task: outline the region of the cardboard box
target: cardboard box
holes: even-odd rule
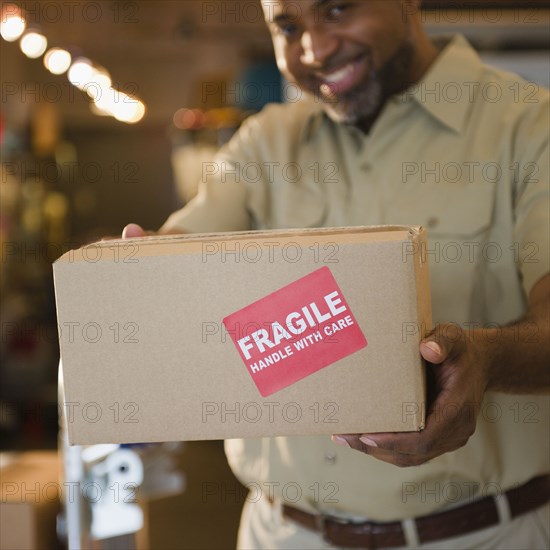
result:
[[[176,470],[185,476],[185,489],[179,494],[149,496],[142,498],[138,489],[138,501],[144,512],[144,526],[136,535],[136,549],[141,550],[178,550],[182,548],[197,549],[235,549],[241,512],[248,490],[239,483],[231,471],[225,457],[222,441],[197,441],[186,443],[182,451],[176,455],[177,462]]]
[[[0,458],[0,501],[0,550],[15,550],[61,549],[56,533],[56,518],[60,508],[60,498],[62,487],[59,481],[60,467],[56,452],[48,451],[35,451],[22,453],[1,453]]]
[[[421,227],[387,226],[156,237],[97,243],[66,254],[54,264],[54,271],[69,441],[73,444],[169,441],[268,436],[420,430],[424,423],[425,380],[418,342],[431,325],[428,267],[424,257],[426,234]]]

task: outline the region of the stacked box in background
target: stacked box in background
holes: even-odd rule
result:
[[[141,498],[137,499],[144,512],[144,528],[136,534],[136,550],[178,550],[182,548],[205,549],[232,549],[236,547],[237,534],[242,506],[246,497],[246,490],[233,475],[226,461],[221,441],[188,442],[177,455],[177,470],[185,476],[185,489],[181,494]]]
[[[0,550],[50,550],[62,548],[56,534],[56,518],[59,511],[63,487],[60,481],[60,464],[56,451],[35,451],[19,453],[1,453],[0,458]]]

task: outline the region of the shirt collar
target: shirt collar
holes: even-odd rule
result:
[[[436,43],[443,46],[439,55],[422,79],[402,94],[392,99],[397,103],[405,103],[412,100],[432,116],[457,133],[461,132],[467,117],[472,101],[472,97],[477,91],[480,75],[483,69],[483,65],[477,53],[462,35],[455,35],[450,38],[436,39]],[[303,141],[309,141],[328,117],[321,106],[317,104],[310,114],[303,129],[302,136]]]
[[[436,43],[446,43],[441,52],[428,71],[421,80],[401,95],[400,99],[405,102],[412,100],[446,126],[458,133],[462,131],[472,104],[473,97],[477,95],[483,64],[478,55],[472,47],[462,35],[455,35],[450,39],[436,40]]]

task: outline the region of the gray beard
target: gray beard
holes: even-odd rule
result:
[[[393,57],[388,60],[380,70],[370,69],[368,75],[366,84],[360,88],[332,99],[324,96],[318,91],[318,98],[323,104],[325,111],[330,118],[338,123],[357,124],[363,119],[374,117],[382,108],[389,97],[405,90],[410,85],[409,78],[410,65],[414,54],[414,49],[410,42],[406,40]],[[373,66],[371,58],[369,65]]]
[[[380,109],[383,103],[383,88],[376,71],[370,71],[368,78],[368,85],[358,90],[346,95],[333,100],[320,95],[325,111],[330,118],[338,123],[356,124],[363,118],[370,117]]]

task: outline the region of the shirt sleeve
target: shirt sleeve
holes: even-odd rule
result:
[[[185,232],[219,232],[248,230],[252,228],[252,221],[248,206],[250,189],[242,173],[243,167],[256,160],[260,154],[258,145],[261,137],[258,133],[260,113],[247,119],[235,135],[218,153],[213,161],[203,163],[197,196],[181,209],[173,213],[162,226],[161,231],[178,230]]]
[[[180,231],[184,233],[199,233],[237,231],[242,231],[250,228],[249,216],[246,210],[246,191],[244,186],[234,183],[223,183],[221,177],[216,177],[214,181],[209,182],[201,181],[197,196],[184,207],[170,215],[162,227],[160,231]],[[220,162],[216,160],[211,164],[221,170]]]
[[[515,167],[517,172],[515,212],[514,242],[517,252],[517,259],[522,277],[523,287],[527,296],[537,281],[550,271],[550,175],[549,162],[550,158],[548,121],[550,116],[548,93],[539,95],[539,103],[522,122],[522,128],[518,131],[516,143],[520,155]]]

